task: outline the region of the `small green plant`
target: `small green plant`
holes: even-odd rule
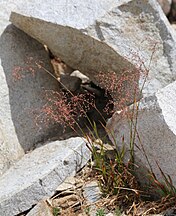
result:
[[[156,187],[157,192],[159,193],[161,197],[176,197],[176,188],[173,184],[172,180],[170,176],[165,174],[162,170],[158,163],[157,164],[157,165],[160,171],[162,177],[164,181],[164,182],[159,181],[155,175],[156,174],[152,173],[150,175],[152,184],[155,189]]]
[[[114,212],[115,214],[115,216],[121,216],[122,215],[121,211],[119,207],[117,207]]]
[[[114,72],[109,72],[108,75],[101,72],[98,74],[99,82],[104,87],[106,92],[113,95],[117,95],[120,97],[115,101],[109,101],[109,103],[105,109],[108,113],[108,105],[113,104],[115,108],[121,110],[120,114],[123,119],[124,115],[129,121],[130,129],[130,140],[129,144],[130,154],[130,160],[128,164],[123,163],[126,152],[124,145],[124,137],[122,138],[121,149],[114,149],[111,153],[112,158],[108,156],[108,150],[103,139],[99,134],[96,123],[87,116],[87,110],[94,108],[99,112],[95,104],[92,100],[93,95],[88,101],[85,95],[80,94],[75,95],[71,92],[51,73],[43,67],[41,63],[36,63],[36,66],[49,74],[60,83],[63,88],[65,88],[66,92],[56,92],[49,90],[45,92],[48,103],[44,105],[43,109],[39,111],[42,113],[38,116],[37,115],[36,121],[41,121],[45,115],[46,121],[51,120],[52,122],[61,124],[64,128],[69,127],[75,131],[79,136],[81,131],[81,135],[86,138],[88,147],[92,152],[94,164],[93,169],[96,173],[102,191],[105,196],[116,196],[116,202],[123,200],[123,205],[131,205],[139,201],[141,193],[139,185],[134,174],[135,157],[134,152],[136,139],[138,139],[142,150],[150,168],[151,173],[150,177],[154,187],[156,187],[161,195],[167,197],[167,196],[172,197],[176,196],[176,189],[173,185],[171,178],[163,173],[161,168],[158,166],[163,177],[165,183],[158,181],[152,170],[152,167],[145,152],[145,150],[140,140],[140,136],[137,130],[138,116],[140,102],[139,99],[147,79],[154,53],[156,49],[156,45],[154,46],[149,65],[147,68],[143,61],[139,59],[139,64],[135,71],[124,70],[122,74],[119,76]],[[89,133],[85,132],[79,123],[79,118],[83,116],[86,118],[89,125],[87,127]],[[24,76],[20,68],[16,68],[13,74],[14,78],[19,80]],[[117,145],[113,135],[104,124],[105,120],[101,113],[99,113],[104,121],[102,124],[103,128],[108,131],[114,141],[114,145]],[[103,209],[98,209],[95,216],[102,216],[106,214]],[[53,215],[56,216],[60,214],[60,208],[53,208]],[[138,81],[140,76],[143,76],[143,84],[139,90]],[[90,212],[89,207],[84,211],[88,216]],[[120,216],[120,210],[116,209],[115,214]],[[35,75],[34,70],[30,68],[28,71]],[[127,106],[132,103],[129,109]]]
[[[53,207],[53,216],[59,216],[61,213],[60,208],[56,207]]]
[[[105,216],[105,212],[104,209],[100,208],[102,209],[98,209],[96,212],[96,216]]]
[[[90,214],[90,207],[86,207],[84,211],[85,211],[85,214],[89,216]]]

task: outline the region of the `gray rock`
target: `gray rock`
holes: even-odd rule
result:
[[[56,190],[59,191],[64,191],[72,189],[75,189],[76,188],[75,183],[76,185],[76,178],[74,176],[71,176],[67,177],[63,183],[58,186]]]
[[[176,36],[160,6],[155,0],[126,0],[117,1],[113,0],[100,0],[96,1],[88,0],[81,2],[77,0],[69,2],[65,0],[60,1],[56,0],[51,4],[46,1],[44,5],[42,1],[31,0],[28,4],[23,4],[11,14],[11,20],[13,24],[41,42],[47,45],[55,55],[60,57],[63,61],[73,68],[81,71],[93,81],[98,81],[96,76],[99,71],[106,72],[115,71],[120,77],[124,70],[131,73],[135,71],[136,67],[144,63],[146,68],[150,65],[150,70],[146,86],[143,92],[146,95],[153,93],[175,80],[176,76],[176,45],[175,47]],[[130,90],[139,77],[135,76],[135,81],[130,83],[128,86]],[[141,77],[139,84],[141,88],[143,80]],[[158,45],[153,53],[154,45]],[[152,54],[154,55],[150,64],[150,62]]]
[[[52,5],[48,2],[50,4],[49,8],[47,3],[43,5],[42,1],[32,1],[26,5],[21,5],[19,10],[15,10],[20,13],[12,13],[10,20],[11,20],[13,24],[44,44],[46,44],[55,56],[59,56],[65,63],[75,69],[79,70],[89,77],[92,81],[96,82],[96,76],[99,71],[107,72],[114,69],[119,74],[125,68],[132,69],[136,68],[131,63],[115,51],[115,47],[107,41],[102,40],[98,29],[99,25],[97,19],[103,16],[112,8],[116,5],[116,1],[112,0],[94,1],[90,0],[82,2],[74,0],[68,3],[66,0],[62,1],[57,1],[55,0]],[[97,36],[89,30],[90,27],[97,32]]]
[[[30,153],[26,155],[12,167],[2,176],[0,178],[0,215],[6,216],[18,214],[30,208],[39,201],[48,197],[52,196],[58,185],[62,183],[68,176],[74,174],[86,164],[90,157],[90,153],[83,138],[71,138],[64,141],[58,141],[50,143],[42,147],[36,149]]]
[[[60,78],[60,83],[62,88],[68,91],[74,92],[80,88],[82,82],[80,78],[76,77],[77,76],[63,75],[61,73]]]
[[[52,210],[50,206],[48,205],[46,201],[41,201],[25,216],[53,216]]]
[[[58,82],[48,75],[43,69],[39,69],[35,63],[36,62],[40,62],[46,70],[52,71],[48,56],[43,46],[35,40],[26,35],[26,34],[15,27],[11,25],[6,28],[1,36],[0,41],[1,74],[0,83],[0,110],[1,108],[0,117],[0,127],[2,131],[3,143],[0,147],[2,156],[6,161],[2,162],[4,167],[0,172],[1,174],[7,167],[7,163],[11,164],[15,160],[23,155],[23,150],[28,151],[37,143],[47,139],[52,136],[56,132],[52,126],[45,125],[42,121],[36,121],[37,117],[41,115],[42,109],[47,102],[48,102],[45,96],[47,90],[52,90],[56,91],[59,90]]]
[[[159,169],[158,164],[166,176],[167,175],[170,175],[174,185],[176,186],[176,177],[175,175],[176,169],[175,165],[174,167],[176,156],[176,147],[175,149],[176,141],[176,109],[175,111],[176,103],[175,99],[176,97],[176,81],[160,90],[154,95],[146,98],[142,100],[139,104],[139,109],[137,117],[137,129],[138,137],[136,134],[135,141],[134,151],[135,157],[135,161],[139,166],[139,173],[144,172],[146,176],[146,169],[143,169],[143,165],[150,170],[150,165],[154,173],[159,180],[164,180]],[[129,149],[130,143],[130,131],[132,131],[130,125],[130,121],[131,115],[121,115],[117,111],[109,121],[107,125],[108,131],[112,132],[109,135],[112,141],[113,141],[115,137],[116,145],[121,148],[123,144],[122,140],[124,139],[124,144],[126,148],[126,160],[130,159]],[[140,175],[140,180],[145,180],[142,179],[144,175]],[[136,111],[134,113],[133,121],[136,115]],[[114,137],[110,136],[114,133]],[[149,162],[147,162],[147,157]],[[134,126],[132,129],[134,130]]]
[[[40,122],[36,122],[40,125],[36,126],[35,117],[35,112],[41,114],[40,109],[48,102],[45,96],[45,91],[50,90],[56,91],[59,90],[58,82],[45,72],[42,68],[40,69],[36,66],[35,62],[39,63],[47,70],[52,72],[52,68],[47,54],[44,49],[42,45],[35,40],[29,37],[17,28],[13,26],[8,26],[1,37],[1,47],[3,51],[1,54],[1,62],[3,69],[4,74],[5,74],[9,92],[9,98],[11,110],[11,114],[17,135],[20,143],[24,150],[29,150],[33,143],[36,143],[44,139],[48,134],[50,129],[46,126]],[[22,76],[19,81],[18,76]]]
[[[86,183],[84,187],[83,188],[83,195],[87,203],[94,203],[101,199],[102,194],[101,192],[97,181],[91,181],[93,182]]]
[[[5,1],[1,1],[0,4],[1,9],[0,18],[0,175],[7,170],[12,162],[23,156],[24,152],[18,141],[18,139],[16,135],[15,128],[12,121],[11,110],[9,102],[9,91],[8,86],[6,81],[6,77],[4,73],[3,68],[1,56],[2,56],[4,51],[2,48],[3,44],[2,43],[2,34],[5,29],[9,23],[8,18],[9,20],[10,11],[16,7],[16,5]],[[9,3],[8,6],[7,8],[7,3]]]
[[[36,41],[14,26],[9,24],[8,18],[10,11],[17,7],[23,1],[18,1],[15,3],[12,1],[1,1],[0,4],[1,9],[0,18],[0,144],[0,175],[6,171],[13,163],[24,155],[24,151],[30,150],[34,144],[45,140],[52,136],[56,133],[55,126],[49,127],[38,121],[36,126],[36,117],[41,114],[41,109],[47,101],[45,97],[45,90],[58,90],[58,83],[47,74],[43,69],[39,69],[35,63],[36,62],[41,63],[43,67],[52,72],[52,67],[48,55],[43,46],[43,45]],[[62,130],[57,130],[58,131],[62,134]]]

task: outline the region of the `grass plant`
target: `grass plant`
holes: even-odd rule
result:
[[[98,209],[96,212],[96,216],[105,216],[105,212],[104,209]]]
[[[123,74],[119,77],[113,72],[109,72],[109,75],[100,72],[97,77],[101,86],[102,83],[106,91],[112,95],[117,94],[122,96],[115,101],[109,101],[108,105],[113,103],[115,107],[121,110],[119,115],[128,119],[130,127],[130,141],[129,145],[130,151],[130,160],[128,164],[124,164],[124,158],[126,151],[123,138],[121,143],[122,149],[114,149],[110,155],[114,157],[107,157],[108,150],[105,143],[99,133],[97,125],[93,120],[88,117],[87,111],[93,108],[98,112],[99,111],[93,101],[94,95],[89,96],[89,100],[87,100],[86,95],[79,94],[75,95],[71,92],[49,71],[44,68],[41,63],[35,63],[36,66],[52,76],[55,79],[66,89],[66,92],[56,92],[48,90],[46,92],[47,103],[40,112],[42,112],[36,117],[36,121],[43,121],[44,125],[48,121],[53,121],[62,125],[65,127],[69,127],[78,134],[86,138],[88,147],[92,153],[94,162],[92,168],[99,182],[99,184],[105,197],[113,197],[114,206],[122,205],[129,208],[128,213],[135,212],[139,206],[140,208],[141,196],[146,191],[141,191],[140,186],[134,174],[135,158],[134,151],[136,138],[138,139],[143,150],[144,155],[150,167],[150,179],[152,183],[152,186],[156,188],[162,197],[169,198],[161,201],[161,203],[166,203],[168,200],[168,206],[173,203],[172,198],[176,196],[176,189],[173,185],[171,178],[164,173],[158,163],[158,167],[163,177],[164,181],[163,183],[158,180],[153,172],[151,163],[150,164],[146,153],[144,147],[140,141],[140,135],[137,130],[138,117],[138,113],[140,105],[140,100],[138,100],[144,88],[151,67],[151,63],[157,46],[155,45],[152,52],[148,67],[139,57],[139,63],[136,67],[136,71],[129,72],[128,70],[123,71]],[[79,118],[85,117],[88,123],[87,132],[85,132],[79,122]],[[14,76],[19,80],[25,76],[16,69]],[[143,83],[140,90],[139,88],[137,80],[143,76]],[[105,215],[104,210],[102,209],[97,211],[96,216]],[[133,84],[133,89],[127,89],[126,86],[130,85],[131,81]],[[105,130],[107,126],[100,122]],[[104,109],[109,113],[108,106]],[[107,131],[113,137],[112,131]],[[131,103],[130,109],[126,106]],[[56,215],[57,209],[54,210],[54,215]],[[148,213],[155,211],[152,208]],[[116,143],[115,138],[114,139],[114,145]],[[117,215],[119,215],[119,211],[117,211]],[[168,199],[171,200],[169,203]]]

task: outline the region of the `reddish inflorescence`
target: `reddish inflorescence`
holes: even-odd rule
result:
[[[91,100],[87,100],[86,96],[88,95],[84,94],[73,95],[68,92],[59,92],[51,90],[46,90],[45,93],[47,100],[47,102],[40,111],[40,113],[36,118],[36,123],[38,124],[42,122],[43,124],[57,123],[63,126],[64,130],[67,127],[74,129],[75,125],[78,125],[79,119],[86,116],[86,112],[91,108]]]

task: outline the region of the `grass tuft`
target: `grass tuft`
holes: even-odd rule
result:
[[[112,104],[116,109],[120,110],[120,114],[122,118],[127,118],[130,126],[130,141],[129,145],[130,153],[130,159],[128,163],[123,162],[126,152],[124,141],[124,137],[122,138],[121,147],[120,149],[114,148],[117,144],[113,134],[106,128],[104,116],[100,113],[93,100],[95,95],[76,94],[76,95],[71,92],[50,72],[43,67],[41,62],[35,62],[35,68],[28,68],[28,70],[34,77],[36,73],[36,67],[41,70],[49,74],[53,78],[57,80],[66,91],[61,92],[57,92],[50,90],[45,90],[45,97],[47,98],[47,102],[40,111],[40,113],[36,118],[36,123],[39,121],[44,124],[53,122],[61,125],[64,127],[69,127],[79,135],[81,134],[87,141],[87,146],[92,153],[92,172],[99,182],[99,184],[104,196],[102,200],[103,203],[113,207],[116,215],[120,215],[121,211],[118,206],[122,206],[122,211],[126,209],[126,214],[137,215],[146,215],[150,213],[158,213],[173,205],[176,197],[176,189],[173,184],[172,179],[162,171],[161,167],[157,164],[164,181],[164,183],[157,179],[152,169],[152,164],[150,164],[140,139],[140,135],[137,130],[138,116],[140,101],[139,101],[149,73],[152,61],[156,48],[156,44],[154,45],[148,67],[145,64],[138,56],[138,63],[135,71],[124,70],[120,76],[113,72],[106,73],[100,72],[96,78],[101,86],[105,89],[106,94],[110,94],[114,96],[114,100],[108,103],[104,110],[109,115],[109,108]],[[153,188],[163,197],[159,201],[146,202],[141,198],[147,196],[147,192],[142,189],[135,176],[135,156],[134,152],[136,139],[138,139],[146,159],[150,168],[149,179]],[[102,136],[100,136],[98,127],[94,120],[90,119],[87,114],[90,109],[94,109],[99,113],[103,120],[103,122],[99,122],[103,128],[110,134],[113,140],[113,144],[108,145],[106,140],[104,141]],[[24,70],[19,67],[15,67],[12,74],[13,78],[19,81],[23,78],[25,78]],[[79,119],[83,117],[87,120],[87,129],[85,133]],[[96,211],[96,216],[101,216],[105,215],[104,209],[101,208]],[[60,208],[53,208],[53,215],[60,215]],[[143,75],[143,83],[140,90],[138,82]],[[86,209],[86,214],[89,214],[89,208]],[[129,109],[128,104],[132,104]],[[150,203],[151,207],[147,207]]]

